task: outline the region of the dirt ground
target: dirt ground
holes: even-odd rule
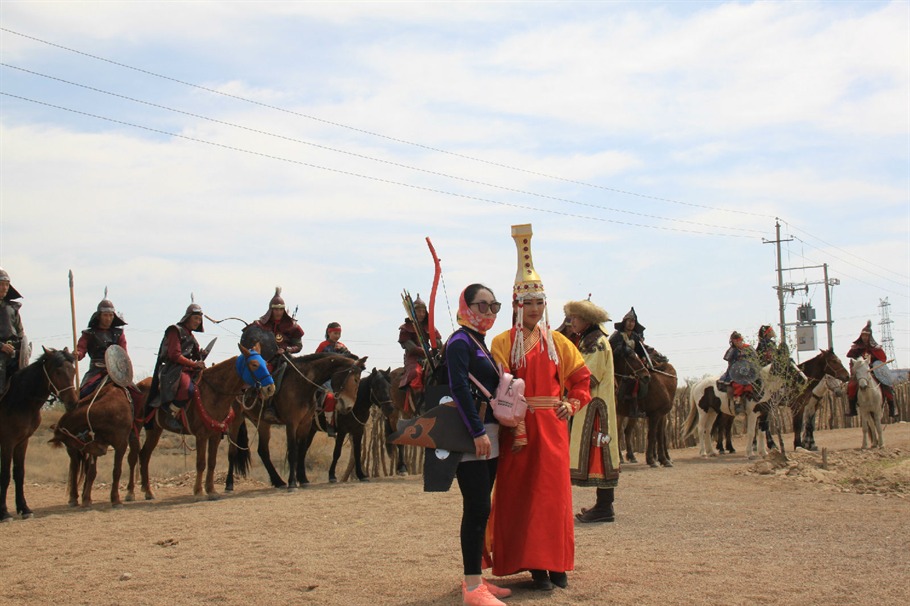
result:
[[[35,518],[0,525],[0,604],[54,604],[129,605],[186,604],[452,605],[460,603],[459,493],[423,494],[419,477],[373,479],[368,483],[328,484],[320,472],[310,487],[288,494],[253,480],[240,481],[234,494],[215,501],[195,501],[184,476],[158,481],[157,500],[130,503],[115,511],[107,501],[107,487],[96,486],[94,509],[67,508],[62,482],[28,483],[26,494]],[[509,604],[861,604],[907,604],[910,596],[910,423],[887,427],[885,450],[861,452],[859,429],[817,432],[818,444],[828,449],[828,470],[821,469],[821,453],[792,452],[790,460],[746,461],[742,440],[735,444],[739,453],[701,460],[695,448],[672,451],[675,467],[654,470],[642,464],[624,466],[617,494],[617,520],[614,524],[576,525],[576,570],[569,574],[570,588],[542,594],[527,589],[528,574],[504,578],[501,583],[513,589]],[[576,507],[593,504],[593,489],[574,489]],[[65,455],[56,452],[52,459],[65,467]],[[41,442],[33,444],[28,456],[45,447]]]

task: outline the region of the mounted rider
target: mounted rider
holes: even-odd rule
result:
[[[9,273],[0,267],[0,398],[5,393],[12,375],[28,364],[30,351],[19,311],[22,303],[14,300],[21,298],[20,293],[12,286]]]
[[[275,381],[276,393],[280,390],[284,373],[287,367],[287,355],[299,353],[302,349],[303,330],[292,316],[286,313],[285,301],[281,296],[281,287],[278,286],[269,304],[269,310],[254,324],[260,328],[274,335],[277,346],[277,352],[272,358],[267,360],[269,370]]]
[[[615,331],[608,337],[615,361],[619,361],[631,356],[637,356],[649,370],[655,370],[655,366],[659,367],[668,362],[668,358],[644,343],[644,335],[645,327],[637,321],[639,320],[633,306],[623,317],[621,321],[614,324]],[[629,404],[628,409],[630,418],[645,418],[646,414],[640,411],[638,407],[638,399],[644,398],[647,394],[648,384],[650,376],[639,379],[625,379],[620,382],[617,403],[627,399]]]
[[[729,340],[729,347],[722,358],[728,363],[728,367],[717,383],[718,390],[725,393],[731,384],[735,412],[739,413],[745,409],[741,399],[746,398],[758,400],[760,392],[755,388],[759,378],[759,363],[758,356],[754,348],[745,342],[741,334],[737,331],[732,331]]]
[[[427,356],[427,352],[424,346],[429,347],[428,333],[429,333],[427,304],[418,295],[413,304],[417,325],[408,317],[404,322],[399,328],[399,335],[398,342],[404,350],[404,372],[398,388],[410,391],[412,403],[416,404],[416,395],[422,392],[424,388],[423,379],[424,364]],[[436,342],[438,343],[442,341],[441,335],[435,330]]]
[[[87,354],[90,359],[90,365],[82,380],[80,390],[80,397],[84,397],[100,386],[101,381],[107,374],[105,355],[110,346],[117,345],[126,351],[127,344],[123,328],[127,323],[117,311],[112,301],[107,298],[107,293],[105,288],[105,296],[97,306],[96,310],[90,318],[87,329],[83,330],[76,346],[75,354],[78,360],[83,360]]]
[[[331,388],[331,378],[323,385],[323,389],[317,393],[317,411],[324,412],[327,426],[326,432],[330,438],[336,436],[334,412],[336,403]],[[343,355],[351,355],[350,350],[340,341],[341,331],[341,325],[337,322],[332,322],[327,325],[325,333],[325,340],[318,345],[315,353],[331,353]]]
[[[172,414],[177,415],[187,404],[196,391],[195,381],[199,371],[205,368],[204,359],[208,352],[202,351],[193,332],[204,332],[202,307],[194,302],[186,308],[184,316],[175,324],[168,327],[160,344],[148,400],[150,406],[154,408],[167,406]]]
[[[852,361],[866,355],[870,356],[870,365],[876,378],[881,386],[882,393],[889,406],[889,415],[895,419],[900,415],[896,405],[893,387],[893,380],[890,370],[887,365],[887,356],[884,350],[873,338],[871,320],[869,320],[861,332],[859,338],[852,343],[847,355],[851,360],[851,377],[847,389],[849,408],[848,416],[857,416],[857,405],[858,383],[852,372]]]

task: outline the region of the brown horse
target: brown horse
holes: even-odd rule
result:
[[[133,397],[127,389],[106,380],[100,389],[79,401],[75,409],[65,413],[53,428],[55,434],[49,443],[58,447],[65,445],[70,459],[68,479],[69,506],[78,506],[78,491],[80,480],[82,480],[82,507],[90,507],[92,503],[92,486],[97,474],[97,457],[105,455],[111,446],[114,450],[114,461],[111,486],[111,503],[114,508],[122,506],[119,489],[123,459],[129,446],[132,451],[139,452],[138,434],[133,432],[134,412]],[[141,396],[135,399],[144,401]]]
[[[149,480],[149,461],[164,429],[184,435],[193,435],[196,439],[196,479],[193,492],[197,498],[201,498],[203,490],[203,472],[205,472],[205,492],[210,500],[218,498],[214,484],[214,476],[218,448],[222,435],[228,433],[235,416],[234,403],[242,391],[244,384],[235,368],[236,356],[201,371],[197,376],[195,394],[177,419],[165,410],[156,409],[146,424],[145,441],[138,456],[132,450],[129,455],[130,475],[126,501],[134,500],[134,471],[137,457],[139,459],[142,490],[147,500],[154,499]],[[144,394],[148,394],[152,378],[147,378],[137,385]]]
[[[619,397],[622,381],[631,382],[637,380],[647,384],[647,395],[638,399],[638,408],[647,415],[648,425],[646,455],[646,462],[652,467],[658,467],[658,463],[666,467],[673,467],[668,451],[667,424],[667,416],[672,409],[677,385],[677,377],[675,369],[668,361],[656,367],[650,373],[638,356],[624,356],[616,361],[614,373],[617,392],[617,413],[619,430],[624,439],[627,450],[626,457],[629,462],[636,462],[631,443],[631,435],[637,419],[629,418],[629,403],[624,399]]]
[[[827,390],[827,381],[825,377],[830,377],[834,379],[835,385],[838,381],[845,383],[850,379],[849,373],[832,349],[822,350],[814,357],[799,364],[799,368],[808,379],[810,383],[795,397],[783,398],[777,402],[781,405],[789,404],[791,410],[794,439],[794,448],[804,447],[810,450],[817,450],[814,438],[816,408],[819,400],[819,393]],[[805,424],[805,436],[803,430]]]
[[[75,372],[75,358],[66,347],[63,351],[43,348],[44,353],[35,361],[13,375],[8,389],[0,401],[0,521],[9,521],[12,517],[7,509],[6,498],[11,476],[11,465],[15,488],[16,511],[25,519],[32,516],[24,495],[24,464],[29,439],[39,427],[41,420],[41,409],[51,394],[68,406],[75,406],[77,399],[74,382]]]
[[[336,415],[343,415],[353,407],[359,386],[361,373],[365,368],[366,357],[357,358],[336,354],[319,353],[291,359],[285,371],[281,388],[269,404],[277,419],[268,418],[259,399],[249,406],[237,404],[243,410],[231,426],[231,445],[229,449],[229,466],[225,484],[225,491],[232,491],[234,487],[234,472],[244,476],[249,466],[249,453],[244,417],[252,421],[258,432],[258,453],[273,485],[278,488],[287,486],[290,491],[295,490],[299,484],[309,483],[299,447],[300,441],[306,439],[315,414],[315,396],[326,381],[331,381],[331,387],[336,399]],[[269,450],[271,424],[285,425],[290,475],[286,484],[277,472],[271,460]]]

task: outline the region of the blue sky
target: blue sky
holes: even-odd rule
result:
[[[736,329],[753,338],[760,324],[778,322],[774,245],[775,216],[782,222],[784,268],[830,264],[835,350],[842,356],[868,318],[881,338],[879,302],[888,297],[897,363],[910,367],[910,4],[903,2],[778,3],[394,3],[3,2],[0,9],[0,261],[24,296],[23,318],[35,347],[71,344],[67,270],[76,276],[77,324],[83,328],[106,287],[129,323],[127,335],[137,374],[149,373],[163,328],[181,317],[191,293],[212,317],[238,316],[251,320],[263,313],[277,284],[305,330],[305,350],[314,350],[330,320],[344,325],[342,341],[380,367],[400,365],[401,289],[427,298],[434,270],[423,237],[431,237],[442,260],[446,288],[437,304],[440,332],[449,334],[458,293],[468,283],[481,280],[507,301],[517,264],[509,225],[532,222],[535,262],[549,292],[552,321],[559,322],[563,302],[588,296],[618,319],[634,304],[652,345],[669,356],[683,378],[721,372],[728,333]],[[219,336],[213,360],[233,356],[240,324],[208,325],[206,339]],[[787,298],[787,321],[793,322],[797,305],[810,302],[824,319],[824,288],[818,284]],[[787,282],[821,282],[821,270],[790,271]],[[825,326],[818,326],[818,343],[826,345]],[[504,313],[492,332],[508,328]]]

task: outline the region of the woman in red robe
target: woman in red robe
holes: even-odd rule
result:
[[[523,422],[511,429],[503,427],[500,431],[500,458],[491,517],[491,543],[493,575],[504,576],[529,569],[536,589],[551,590],[555,586],[568,587],[566,571],[574,569],[574,520],[569,466],[569,438],[567,419],[590,400],[590,374],[577,348],[563,335],[549,329],[543,285],[533,268],[530,256],[530,226],[513,226],[513,236],[519,249],[519,270],[513,294],[514,327],[493,339],[491,350],[495,360],[524,381],[529,410]]]

